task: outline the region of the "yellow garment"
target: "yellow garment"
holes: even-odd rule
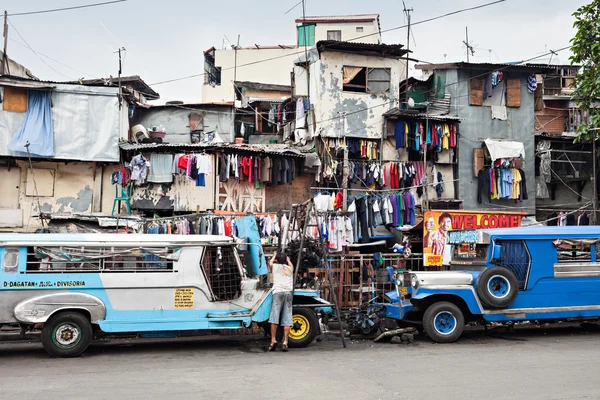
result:
[[[405,147],[409,148],[408,142],[409,144],[408,134],[409,136],[409,125],[407,122],[405,125]]]
[[[371,158],[372,148],[372,142],[368,141],[370,142],[367,142],[367,147],[366,154],[367,158]]]
[[[513,168],[511,168],[511,170],[513,174],[513,185],[512,183],[513,194],[512,198],[515,199],[519,199],[520,195],[520,184],[522,180],[520,173],[517,169]]]
[[[449,138],[450,134],[449,127],[447,124],[444,124],[442,130],[442,149],[449,149]]]

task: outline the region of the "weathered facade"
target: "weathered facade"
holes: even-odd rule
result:
[[[322,41],[317,43],[318,59],[310,64],[310,99],[314,112],[316,130],[312,136],[319,135],[325,137],[347,137],[377,139],[382,138],[384,118],[383,114],[397,105],[400,82],[405,75],[406,62],[400,58],[407,54],[401,45],[381,45]]]
[[[120,108],[119,89],[114,87],[85,86],[78,84],[66,84],[2,77],[0,81],[0,97],[4,100],[0,113],[0,179],[3,195],[0,199],[0,230],[32,232],[43,226],[37,216],[41,213],[89,213],[106,211],[102,204],[110,203],[108,213],[114,197],[114,190],[110,185],[110,170],[120,162],[119,141],[128,137],[127,102]],[[26,142],[30,143],[31,168],[25,146]]]
[[[535,98],[534,93],[528,89],[531,77],[546,71],[547,66],[530,65],[452,63],[435,65],[417,65],[417,69],[422,69],[428,75],[432,73],[444,82],[443,87],[445,91],[451,98],[451,114],[461,119],[458,161],[458,177],[459,183],[457,197],[461,199],[465,209],[472,209],[525,211],[535,215],[535,140],[534,135],[535,113],[534,108]],[[497,199],[490,201],[484,194],[481,204],[478,200],[479,184],[477,173],[473,172],[476,161],[475,151],[484,148],[484,139],[522,143],[524,150],[522,167],[526,178],[528,198],[517,202],[513,199]],[[484,94],[486,82],[494,72],[502,72],[502,78],[489,94]]]

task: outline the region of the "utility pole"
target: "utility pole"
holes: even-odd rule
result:
[[[118,53],[119,61],[118,77],[119,97],[119,109],[121,109],[122,105],[122,88],[121,84],[122,66],[122,52],[126,50],[125,49],[124,47],[120,47],[115,53]]]
[[[411,8],[407,9],[403,0],[404,11],[407,16],[407,38],[406,47],[407,51],[406,56],[406,66],[405,64],[406,72],[406,83],[405,104],[408,104],[409,96],[408,90],[409,68],[409,58],[410,46],[411,24],[411,17],[410,13],[414,10]]]
[[[474,55],[474,48],[471,44],[470,46],[468,35],[468,27],[465,27],[466,33],[466,40],[462,42],[464,43],[466,47],[467,63],[470,62],[469,52],[472,55]]]
[[[3,36],[4,38],[3,55],[1,67],[1,73],[0,75],[4,75],[6,71],[7,72],[10,73],[8,63],[7,51],[8,29],[7,17],[8,17],[7,11],[5,9],[4,14],[4,21]]]

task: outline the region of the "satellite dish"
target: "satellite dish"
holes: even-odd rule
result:
[[[415,103],[414,99],[410,98],[408,100],[408,105],[410,108],[414,108],[415,104]]]

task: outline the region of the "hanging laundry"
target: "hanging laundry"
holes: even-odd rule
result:
[[[527,78],[527,88],[529,93],[532,94],[536,91],[538,85],[536,75],[534,74]]]

